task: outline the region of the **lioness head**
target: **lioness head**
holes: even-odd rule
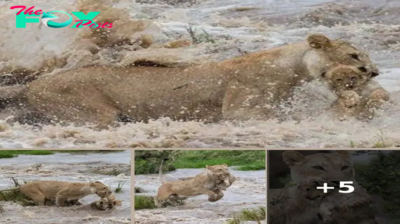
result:
[[[223,182],[228,185],[230,184],[229,181],[229,179],[230,173],[228,169],[228,165],[224,164],[220,165],[206,166],[209,176],[212,177],[213,180],[217,181],[217,184]]]
[[[317,72],[321,72],[321,74],[315,74],[325,78],[326,71],[324,71],[326,66],[330,66],[334,63],[353,66],[359,70],[364,76],[371,78],[379,75],[379,71],[374,63],[373,64],[368,54],[359,50],[346,41],[338,40],[332,40],[325,36],[320,34],[314,34],[309,36],[307,40],[309,45],[313,50],[308,59],[308,69],[313,73]],[[315,52],[317,56],[313,55]]]
[[[346,90],[356,90],[363,86],[365,86],[370,79],[370,78],[366,77],[363,72],[362,72],[358,69],[352,66],[340,65],[338,65],[328,71],[325,76],[330,88],[334,91],[336,92],[340,92]]]
[[[90,183],[91,191],[99,196],[99,197],[104,198],[108,197],[112,192],[110,188],[101,182],[99,181],[95,181],[97,182],[92,182]]]
[[[312,180],[311,184],[321,184],[317,182],[321,181],[326,183],[330,186],[339,186],[340,181],[353,181],[355,173],[353,168],[351,159],[348,151],[337,151],[334,153],[319,153],[305,156],[299,152],[295,151],[285,151],[282,155],[285,163],[290,167],[292,180],[297,184],[301,184],[308,180]]]

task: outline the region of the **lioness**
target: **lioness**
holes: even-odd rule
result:
[[[204,194],[209,196],[208,201],[214,202],[220,200],[224,195],[221,189],[216,186],[216,183],[224,182],[227,176],[227,173],[229,173],[228,166],[224,164],[225,165],[221,165],[207,166],[205,171],[197,175],[193,178],[189,180],[179,180],[170,182],[166,182],[162,181],[162,185],[158,189],[157,194],[154,198],[155,205],[158,207],[162,207],[163,203],[167,201],[173,202],[180,199],[188,197],[196,196]],[[162,180],[161,176],[159,180]],[[215,181],[218,179],[220,181]]]
[[[55,201],[57,206],[65,206],[66,202],[75,203],[79,199],[91,194],[97,194],[100,198],[108,197],[112,193],[109,187],[105,185],[99,181],[87,183],[76,183],[57,181],[34,181],[23,185],[20,188],[21,192],[25,195],[30,198],[36,203],[40,206],[44,206],[46,199],[51,201]]]
[[[318,222],[318,215],[321,196],[317,194],[309,195],[307,193],[311,188],[303,190],[303,181],[315,179],[322,181],[330,186],[338,186],[340,181],[354,181],[354,170],[352,166],[352,162],[348,151],[337,151],[334,153],[319,153],[305,156],[299,152],[293,151],[285,151],[282,156],[284,161],[290,168],[292,181],[288,183],[284,189],[273,189],[268,191],[269,195],[269,217],[270,223],[298,224]]]
[[[0,102],[17,102],[32,111],[40,113],[56,121],[72,122],[78,125],[95,124],[99,128],[106,128],[122,117],[128,117],[136,121],[146,121],[163,117],[169,117],[175,120],[190,120],[217,121],[221,119],[239,120],[258,119],[268,119],[272,117],[279,116],[275,107],[290,97],[295,87],[313,79],[319,78],[324,79],[324,75],[331,66],[335,64],[351,65],[357,68],[367,77],[374,77],[378,75],[378,70],[367,54],[358,50],[346,42],[339,40],[332,40],[322,34],[313,34],[308,37],[307,41],[283,46],[259,52],[251,53],[220,62],[208,63],[196,66],[175,68],[157,67],[109,67],[93,66],[68,70],[49,76],[44,76],[24,86],[4,87],[0,89]],[[378,84],[372,83],[371,89],[376,89]]]

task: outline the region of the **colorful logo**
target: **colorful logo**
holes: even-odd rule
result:
[[[26,23],[40,23],[40,18],[41,16],[41,21],[45,26],[53,28],[61,28],[69,26],[73,21],[73,16],[70,14],[63,11],[56,10],[54,11],[44,12],[40,10],[33,11],[34,5],[26,10],[26,6],[18,5],[20,6],[13,6],[9,9],[20,9],[16,14],[16,28],[26,28]],[[74,21],[77,22],[71,28],[81,28],[85,26],[89,26],[91,28],[112,28],[112,23],[106,22],[102,24],[97,24],[92,20],[101,12],[89,12],[87,15],[82,12],[72,12],[73,15],[79,19]],[[51,21],[60,18],[53,13],[59,13],[64,14],[68,16],[68,20],[64,22],[57,22]]]

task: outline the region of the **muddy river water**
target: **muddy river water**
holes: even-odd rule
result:
[[[291,121],[280,122],[273,120],[235,124],[228,122],[205,124],[198,122],[184,122],[170,121],[166,118],[148,123],[131,123],[111,130],[95,131],[88,127],[62,126],[44,126],[39,129],[24,125],[10,125],[6,123],[7,113],[3,111],[1,118],[0,146],[5,147],[18,147],[22,148],[37,147],[131,147],[139,142],[148,147],[313,147],[348,147],[352,144],[357,147],[370,147],[383,139],[387,145],[394,146],[400,144],[400,119],[398,115],[400,96],[400,2],[395,0],[376,1],[372,0],[295,0],[207,0],[188,6],[164,5],[161,1],[153,1],[161,4],[141,4],[128,0],[114,1],[113,6],[127,10],[132,18],[152,20],[155,24],[149,31],[160,42],[173,40],[179,36],[188,37],[186,27],[190,25],[198,30],[205,30],[213,39],[218,40],[217,44],[204,43],[193,46],[182,52],[181,58],[201,58],[206,55],[209,60],[217,61],[240,55],[239,50],[249,52],[257,51],[304,40],[306,36],[312,33],[322,33],[332,38],[340,38],[350,41],[360,49],[367,51],[373,60],[379,67],[381,74],[375,79],[390,92],[393,102],[377,112],[376,118],[368,123],[352,120],[340,122],[325,114],[313,113],[326,107],[335,98],[321,85],[310,83],[302,93],[307,97],[292,103],[304,118],[301,122]],[[3,19],[0,28],[0,66],[9,66],[33,68],[52,57],[63,54],[77,35],[76,29],[53,29],[33,24],[24,29],[15,29],[15,21],[11,17],[14,12],[8,8],[18,1],[0,1],[0,15]],[[70,0],[49,1],[20,0],[19,5],[33,5],[38,8],[69,11],[73,11],[75,6]],[[72,68],[78,65],[81,59],[77,56],[69,61],[67,67]]]

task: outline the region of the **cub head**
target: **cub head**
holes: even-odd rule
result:
[[[103,198],[99,200],[92,203],[92,206],[97,209],[103,211],[107,210],[108,208],[108,202],[107,198]]]
[[[123,203],[119,200],[109,200],[106,198],[102,198],[101,200],[94,202],[94,205],[96,209],[104,211],[112,209],[116,206],[121,206],[122,204]]]
[[[99,197],[104,198],[108,197],[112,192],[110,188],[101,182],[99,181],[95,181],[97,182],[92,182],[90,183],[91,191],[99,196]]]
[[[325,36],[320,34],[314,34],[309,36],[307,40],[310,47],[311,47],[312,51],[305,54],[309,54],[309,57],[306,56],[305,58],[309,72],[316,77],[320,76],[320,77],[324,78],[326,73],[326,68],[336,63],[346,65],[354,66],[361,73],[366,77],[370,78],[375,77],[379,75],[379,71],[376,66],[371,60],[368,54],[359,50],[353,46],[348,42],[340,40],[332,40]]]
[[[93,203],[92,202],[92,206],[93,206],[99,210],[108,210],[112,209],[116,206],[120,206],[122,205],[122,201],[116,199],[115,195],[111,193],[106,197],[100,199],[100,200]]]
[[[326,194],[321,190],[317,189],[317,187],[322,186],[326,182],[322,179],[314,178],[306,178],[297,185],[297,189],[300,190],[300,194],[305,198],[309,200],[313,200],[322,199]],[[329,190],[328,189],[328,193],[330,193],[333,191]]]
[[[354,178],[355,172],[352,166],[352,163],[350,155],[348,151],[340,150],[333,153],[318,153],[306,156],[296,151],[286,151],[282,154],[284,162],[289,166],[291,173],[292,180],[298,185],[307,180],[311,179],[325,182],[330,186],[339,186],[340,181],[352,181]]]
[[[346,90],[355,90],[359,89],[367,84],[370,79],[363,74],[363,72],[361,72],[356,68],[352,66],[341,65],[337,65],[339,66],[334,67],[327,72],[325,76],[325,79],[329,85],[329,86],[332,90],[336,92],[340,92]]]

